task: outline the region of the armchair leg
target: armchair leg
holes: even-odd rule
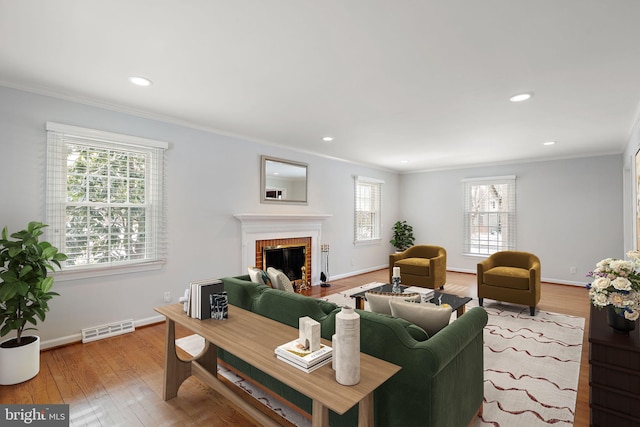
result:
[[[531,306],[529,307],[530,309],[530,314],[531,316],[535,316],[535,306]]]
[[[483,298],[479,298],[479,306],[483,306]]]

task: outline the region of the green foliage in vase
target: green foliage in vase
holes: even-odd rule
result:
[[[9,235],[7,227],[3,228],[0,243],[0,336],[4,336],[15,329],[16,333],[17,346],[21,344],[23,331],[36,329],[27,325],[37,325],[37,320],[44,321],[46,313],[49,309],[48,303],[57,293],[51,291],[53,283],[53,277],[48,276],[48,271],[54,271],[55,266],[61,267],[60,263],[66,260],[67,256],[47,242],[40,242],[39,238],[43,233],[42,229],[48,226],[39,222],[30,222],[26,229]]]
[[[407,249],[413,245],[415,240],[413,233],[413,227],[403,220],[404,221],[397,221],[392,228],[393,232],[393,237],[389,242],[399,251],[403,251]]]

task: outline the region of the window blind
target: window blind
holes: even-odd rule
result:
[[[359,243],[372,241],[380,239],[382,195],[382,188],[384,181],[372,178],[356,176],[354,198],[355,202],[354,215],[354,243]]]
[[[47,221],[50,226],[47,231],[50,241],[68,256],[64,270],[96,269],[164,261],[166,254],[166,210],[164,190],[165,158],[164,153],[169,144],[164,142],[48,122],[47,127]]]
[[[507,176],[467,179],[463,180],[464,186],[464,241],[463,246],[465,254],[482,255],[488,255],[498,251],[516,249],[516,176]]]

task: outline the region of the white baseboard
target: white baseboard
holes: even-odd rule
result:
[[[382,269],[389,268],[386,264],[365,269],[351,272],[343,274],[329,277],[329,281],[342,279],[359,275]],[[541,278],[542,282],[575,286],[582,287],[586,286],[587,282],[570,281],[566,280],[551,278]],[[477,270],[473,269],[454,268],[448,267],[447,271],[463,273],[473,274],[477,274]],[[320,283],[317,283],[312,286],[320,285]]]
[[[82,336],[81,332],[63,337],[62,337],[44,341],[41,341],[41,350],[44,350],[74,343],[78,343],[82,341]],[[165,321],[165,316],[159,315],[150,317],[136,320],[135,319],[134,323],[136,327],[140,327],[163,322]]]
[[[379,266],[372,267],[365,269],[351,272],[339,275],[331,276],[328,279],[329,284],[332,280],[337,280],[355,276],[375,271],[386,268],[388,268],[388,265],[381,265]],[[311,286],[319,286],[320,284],[321,283],[316,283]]]

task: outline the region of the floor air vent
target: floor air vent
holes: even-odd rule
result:
[[[134,320],[130,319],[96,327],[88,328],[82,330],[82,342],[85,343],[119,335],[135,331]]]

